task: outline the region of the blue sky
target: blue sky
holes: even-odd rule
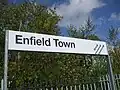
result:
[[[77,28],[81,25],[84,24],[85,21],[88,17],[89,16],[91,17],[93,21],[96,26],[96,34],[102,38],[100,39],[105,39],[107,35],[108,29],[111,25],[115,27],[120,27],[120,0],[36,0],[36,2],[47,6],[51,8],[56,7],[56,12],[64,17],[62,21],[59,24],[60,27],[63,34],[66,35],[66,31],[65,31],[67,26],[71,24],[75,25]],[[25,1],[23,0],[9,0],[9,2],[13,2],[13,1],[17,3],[22,3]]]

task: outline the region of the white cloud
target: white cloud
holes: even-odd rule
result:
[[[99,18],[95,21],[95,23],[97,26],[101,26],[107,22],[105,21],[107,21],[105,17],[104,16]]]
[[[99,0],[69,0],[69,3],[64,3],[56,6],[56,10],[57,14],[61,15],[62,17],[63,15],[63,18],[59,24],[60,26],[65,27],[66,27],[66,26],[71,24],[77,26],[75,27],[79,27],[82,23],[83,25],[84,21],[88,18],[89,15],[90,17],[91,13],[93,10],[94,9],[101,7],[106,4],[103,3]],[[55,5],[53,5],[52,7],[53,9]]]
[[[116,20],[120,20],[120,13],[112,13],[109,19],[107,20],[111,21]]]

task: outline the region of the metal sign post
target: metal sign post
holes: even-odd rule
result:
[[[13,50],[30,51],[36,51],[43,52],[41,51],[47,52],[51,52],[68,53],[73,53],[91,55],[103,55],[107,56],[108,60],[107,62],[108,64],[108,69],[110,85],[111,90],[116,90],[115,88],[115,84],[112,69],[112,67],[109,54],[108,53],[107,47],[105,42],[99,41],[88,40],[72,38],[57,36],[41,34],[30,33],[26,32],[14,31],[7,31],[6,29],[5,42],[5,49],[4,72],[3,90],[7,90],[7,81],[8,63],[8,50]]]
[[[3,90],[3,78],[1,81],[1,90]]]
[[[3,86],[3,90],[7,90],[7,78],[8,66],[8,31],[6,29],[5,40],[5,48],[4,61],[4,75]]]
[[[108,72],[109,76],[110,86],[111,90],[116,90],[115,86],[114,77],[112,69],[112,66],[110,56],[109,55],[107,56],[108,60],[107,59],[108,67]]]

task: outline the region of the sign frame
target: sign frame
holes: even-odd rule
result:
[[[6,30],[6,33],[5,33],[5,53],[4,53],[4,79],[3,79],[3,90],[7,90],[7,73],[8,73],[8,51],[9,51],[8,45],[9,46],[9,32],[10,30]],[[107,56],[108,60],[107,60],[107,65],[108,65],[108,74],[109,74],[110,88],[111,90],[117,90],[115,88],[114,76],[113,77],[112,64],[111,64],[111,59],[110,59],[109,52],[108,55],[103,55],[103,56]],[[108,51],[108,48],[105,49]],[[65,53],[69,53],[69,52],[65,52]],[[77,54],[80,54],[80,53],[77,53]],[[86,54],[86,55],[89,55],[89,54]],[[97,54],[94,54],[94,55],[97,55]],[[62,52],[63,54],[64,52]],[[106,46],[107,47],[107,46]],[[61,52],[60,52],[61,53]]]
[[[68,53],[85,54],[91,54],[95,55],[93,54],[102,55],[108,55],[107,46],[105,42],[92,40],[87,40],[75,38],[66,37],[56,36],[52,35],[40,34],[25,32],[13,31],[9,31],[8,49],[11,50],[29,51],[49,52],[53,52]]]

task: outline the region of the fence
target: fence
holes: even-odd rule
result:
[[[41,84],[36,84],[33,88],[33,85],[31,88],[31,85],[25,85],[25,83],[22,87],[18,88],[9,86],[9,88],[8,86],[9,90],[110,90],[110,89],[109,85],[110,86],[109,82],[108,78],[109,79],[107,75],[105,76],[100,77],[98,82],[94,82],[93,80],[93,83],[86,83],[76,84],[72,85],[74,84],[70,85],[63,85],[61,84],[60,86],[54,85],[47,85],[49,84],[45,85],[45,84],[41,86]],[[114,75],[115,80],[116,90],[120,90],[120,74],[118,75]]]

